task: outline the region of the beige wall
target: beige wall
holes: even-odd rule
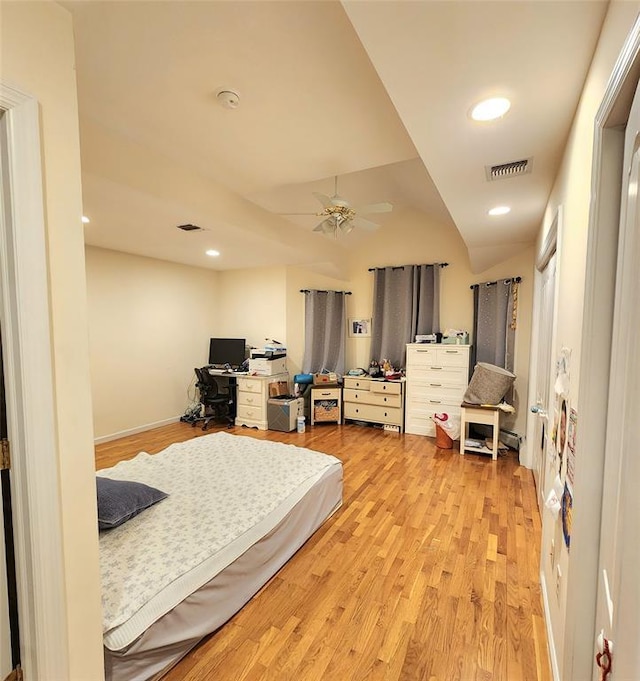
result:
[[[92,424],[82,226],[80,220],[82,209],[77,107],[72,22],[66,10],[52,2],[4,2],[1,9],[2,78],[36,97],[41,106],[41,132],[51,309],[52,357],[54,366],[55,424],[58,439],[62,534],[70,669],[68,678],[88,680],[103,678],[102,661],[101,615]]]
[[[215,329],[218,336],[245,338],[248,344],[254,347],[264,347],[265,338],[274,339],[284,343],[286,339],[286,271],[281,267],[226,271],[220,273],[220,300],[219,315],[216,319]]]
[[[194,395],[194,367],[207,363],[208,340],[221,316],[218,311],[218,274],[212,271],[87,246],[86,250],[91,376],[94,400],[94,425],[96,438],[106,438],[133,430],[152,427],[176,419],[183,414]]]
[[[472,329],[473,313],[471,284],[513,276],[521,276],[516,354],[516,396],[517,414],[503,419],[504,428],[525,434],[533,280],[533,246],[524,246],[520,254],[476,276],[471,272],[466,249],[457,231],[451,227],[434,223],[421,213],[408,211],[399,214],[372,235],[365,235],[346,249],[349,278],[345,280],[331,278],[304,267],[261,268],[220,272],[217,276],[217,286],[207,298],[200,314],[211,322],[205,330],[189,320],[192,314],[186,314],[183,332],[203,349],[210,335],[246,338],[249,344],[260,347],[268,337],[286,343],[288,350],[288,370],[292,376],[300,372],[304,351],[304,298],[299,289],[312,288],[352,291],[346,300],[348,317],[371,317],[373,282],[369,267],[417,263],[448,262],[449,266],[442,270],[441,303],[441,328]],[[150,339],[132,329],[125,331],[127,338],[138,333],[132,347],[137,349],[135,356],[125,351],[131,341],[118,338],[120,325],[129,323],[127,316],[144,303],[139,315],[144,318],[154,297],[157,305],[173,309],[172,284],[145,286],[144,276],[135,274],[136,263],[154,263],[155,277],[173,277],[170,264],[123,255],[128,265],[123,279],[115,253],[109,256],[114,264],[95,275],[93,258],[88,257],[88,276],[90,296],[92,365],[97,436],[106,435],[167,418],[171,415],[159,409],[160,395],[150,404],[141,403],[138,394],[149,379],[134,359]],[[347,338],[346,367],[368,366],[370,347],[369,338]],[[113,404],[122,380],[133,387],[133,394],[126,399],[127,407]],[[114,372],[115,358],[113,353],[121,350],[126,353],[122,369]],[[170,343],[163,349],[165,365],[174,343]],[[99,297],[94,291],[96,276],[101,280]],[[131,295],[138,285],[146,294]],[[176,399],[165,395],[166,404]],[[176,271],[187,272],[189,268],[182,267]],[[163,343],[154,336],[152,342]]]
[[[610,6],[563,157],[562,166],[552,191],[538,239],[539,245],[543,242],[559,206],[563,207],[563,232],[559,235],[558,270],[558,318],[556,344],[552,351],[555,358],[563,347],[571,349],[571,382],[569,399],[572,407],[577,408],[579,421],[580,408],[578,401],[580,378],[581,343],[589,214],[591,198],[591,180],[593,149],[594,121],[615,63],[624,41],[634,22],[640,8],[639,2],[613,2]],[[562,678],[571,678],[570,668],[563,668],[563,664],[571,666],[571,648],[564,649],[574,636],[572,630],[566,627],[568,581],[577,577],[581,570],[580,546],[573,547],[570,555],[564,544],[560,518],[555,519],[546,508],[543,512],[543,535],[541,556],[549,556],[553,541],[559,554],[558,562],[564,577],[558,599],[555,592],[555,580],[549,560],[542,560],[542,569],[550,591],[548,600],[550,620],[550,629]],[[576,486],[574,490],[574,512],[578,511],[580,503],[590,503]],[[553,482],[552,476],[548,476],[545,496]],[[578,457],[577,466],[589,464]],[[597,528],[592,535],[597,539]]]

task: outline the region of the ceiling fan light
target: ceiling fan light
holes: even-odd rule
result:
[[[481,101],[472,108],[470,115],[473,120],[478,121],[489,121],[494,120],[503,116],[510,110],[511,103],[507,98],[501,97],[496,97]]]

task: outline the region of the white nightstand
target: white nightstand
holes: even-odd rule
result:
[[[493,460],[497,460],[498,450],[499,424],[501,409],[497,407],[476,405],[465,403],[461,404],[460,455],[466,452],[483,453],[490,453]],[[470,423],[486,425],[491,425],[493,429],[492,447],[482,446],[483,447],[465,446],[465,442],[468,437],[468,429]]]

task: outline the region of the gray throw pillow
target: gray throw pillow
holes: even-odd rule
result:
[[[98,525],[100,530],[111,529],[120,525],[156,503],[166,498],[168,494],[139,482],[120,480],[115,480],[100,476],[96,476],[98,513]]]

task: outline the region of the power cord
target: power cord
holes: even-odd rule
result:
[[[196,378],[193,376],[187,388],[186,394],[187,392],[188,405],[183,416],[179,420],[183,422],[192,422],[200,416],[201,412],[201,404],[197,394],[196,385]]]

